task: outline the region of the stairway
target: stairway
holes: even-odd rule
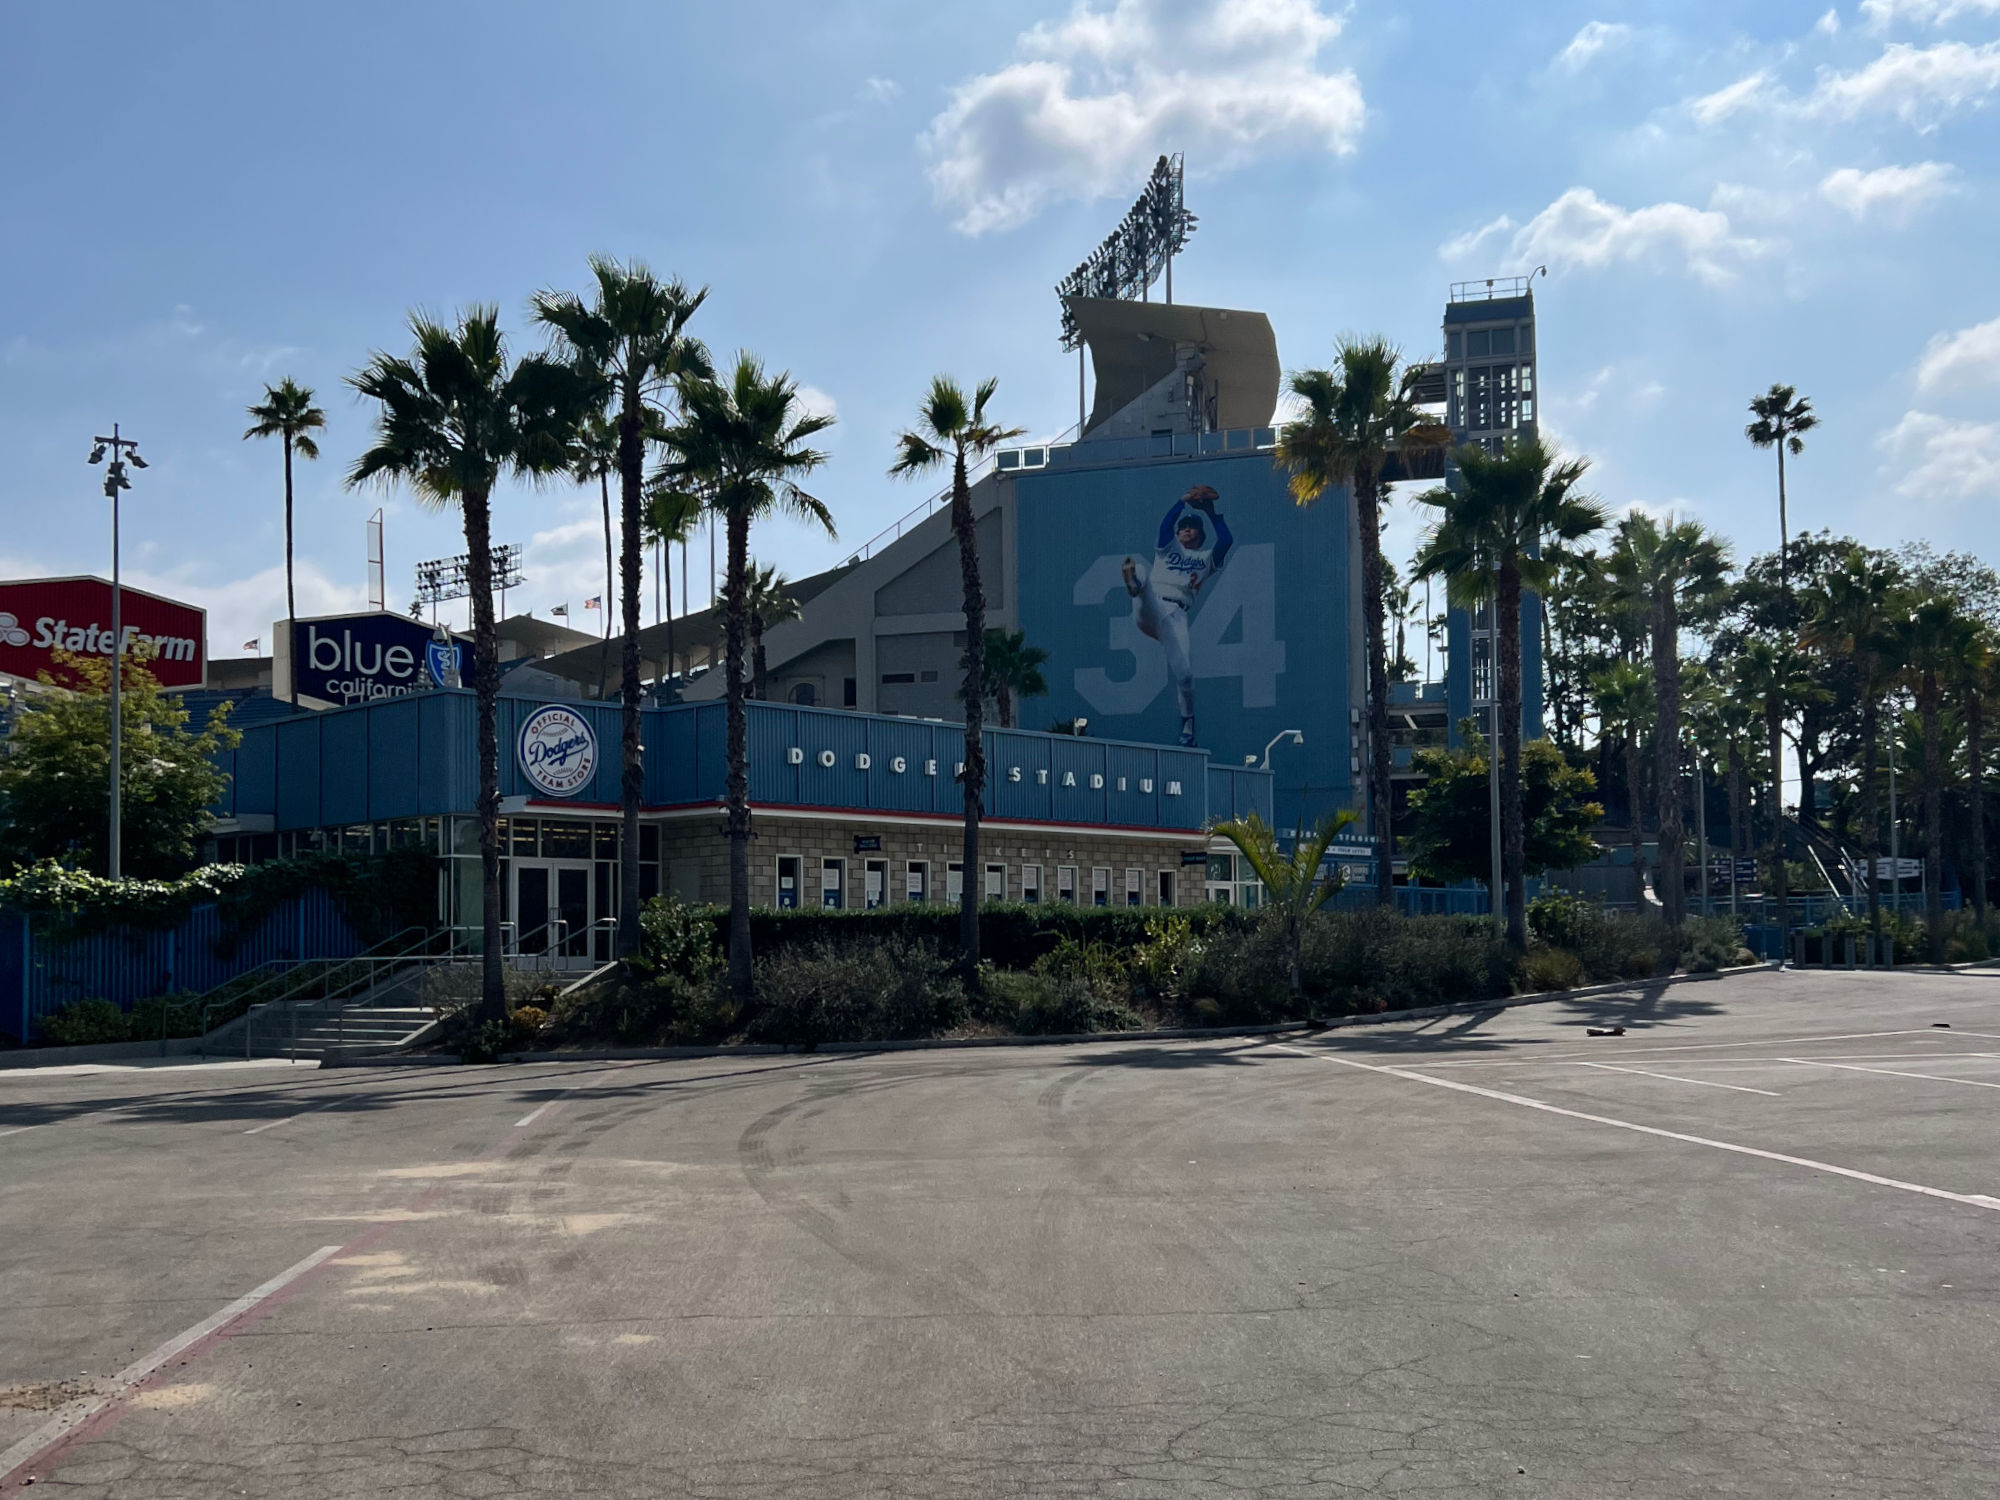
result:
[[[276,1005],[259,1009],[250,1028],[243,1056],[321,1058],[330,1052],[374,1052],[396,1050],[411,1044],[434,1027],[438,1018],[429,1007],[401,1004],[365,1004],[331,1005],[319,1002],[302,1002],[296,1005]]]

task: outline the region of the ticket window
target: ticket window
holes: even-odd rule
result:
[[[930,899],[930,864],[926,861],[911,861],[906,863],[905,882],[906,900],[916,903],[924,903]]]
[[[1159,904],[1164,907],[1172,907],[1177,905],[1175,872],[1170,870],[1160,870],[1158,876]]]
[[[1022,901],[1026,904],[1040,904],[1042,897],[1042,867],[1038,865],[1023,865],[1022,870]]]
[[[1007,894],[1007,869],[1003,863],[990,863],[985,866],[983,896],[984,901],[1005,901]]]
[[[1097,907],[1109,907],[1111,898],[1111,872],[1109,868],[1101,867],[1094,867],[1091,872],[1092,888],[1092,906]]]
[[[1064,903],[1077,904],[1077,867],[1069,866],[1059,866],[1057,874],[1057,900]]]
[[[879,908],[886,904],[888,892],[888,876],[889,866],[887,860],[871,859],[865,862],[864,896],[866,908],[871,910]]]
[[[1129,907],[1137,907],[1143,904],[1143,872],[1137,868],[1127,868],[1124,873],[1124,904]]]
[[[948,862],[946,876],[946,899],[948,903],[956,905],[962,901],[964,886],[964,867],[961,861]]]
[[[823,858],[821,874],[821,906],[825,909],[841,909],[844,905],[844,882],[846,860],[839,858]]]
[[[776,858],[776,901],[779,909],[797,909],[801,902],[802,874],[802,858],[798,856],[781,856]]]

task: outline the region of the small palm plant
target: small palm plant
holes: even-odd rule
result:
[[[682,547],[685,574],[685,549],[704,513],[704,501],[700,495],[675,490],[654,480],[650,483],[643,518],[645,536],[660,546],[663,554],[661,577],[664,589],[667,657],[666,674],[670,690],[675,669],[676,649],[671,579],[671,548],[677,544]]]
[[[1047,650],[1026,644],[1024,632],[988,629],[985,644],[985,675],[1001,729],[1016,728],[1017,708],[1022,699],[1047,695],[1049,687],[1040,667],[1050,658]]]
[[[778,624],[800,618],[800,606],[790,591],[790,581],[772,565],[758,565],[752,560],[746,580],[746,599],[752,648],[752,698],[761,701],[767,699],[767,663],[764,640],[766,630]]]
[[[314,402],[314,390],[300,386],[289,375],[276,385],[266,387],[266,400],[247,408],[254,424],[244,433],[244,440],[277,436],[283,441],[287,646],[289,652],[295,624],[293,457],[316,460],[320,451],[311,433],[325,427],[325,414]],[[291,701],[296,706],[298,664],[294,660],[290,690]]]
[[[1359,821],[1353,810],[1338,810],[1325,817],[1309,836],[1297,839],[1288,853],[1281,848],[1275,831],[1253,811],[1246,819],[1220,824],[1214,831],[1236,846],[1264,886],[1266,909],[1278,912],[1283,923],[1289,987],[1295,998],[1302,993],[1302,947],[1306,921],[1345,886],[1339,864],[1329,873],[1323,869],[1327,851],[1338,835]]]

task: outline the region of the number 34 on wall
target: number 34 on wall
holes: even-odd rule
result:
[[[1188,624],[1190,655],[1195,679],[1240,678],[1243,708],[1272,707],[1277,703],[1277,678],[1286,668],[1286,643],[1276,638],[1276,545],[1265,543],[1238,546],[1203,589]],[[1074,674],[1075,691],[1100,714],[1111,715],[1143,713],[1170,684],[1164,646],[1141,631],[1130,611],[1121,569],[1129,553],[1102,554],[1077,578],[1072,602],[1080,608],[1101,608],[1114,601],[1122,608],[1107,619],[1109,652],[1127,654],[1132,667],[1120,677],[1102,667],[1079,667]]]

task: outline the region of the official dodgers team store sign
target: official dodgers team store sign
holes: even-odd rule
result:
[[[534,786],[552,797],[573,797],[589,785],[598,764],[598,741],[586,716],[558,704],[538,708],[523,721],[517,741],[517,756],[522,772]]]

